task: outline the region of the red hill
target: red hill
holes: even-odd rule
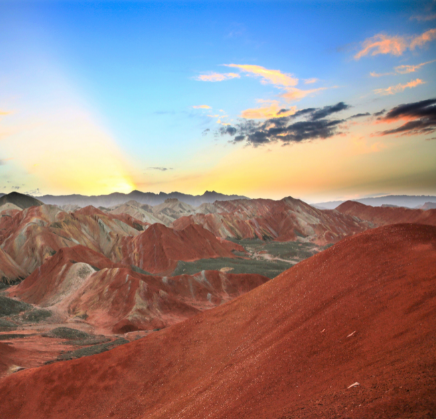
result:
[[[0,381],[1,394],[0,417],[13,419],[88,418],[263,418],[274,419],[331,417],[356,418],[419,418],[436,416],[436,371],[435,367],[436,297],[436,227],[416,225],[394,225],[371,230],[344,240],[329,249],[302,262],[271,281],[228,303],[147,337],[99,355],[16,373]]]
[[[193,261],[205,258],[234,257],[232,250],[244,251],[243,247],[234,243],[224,240],[217,239],[211,232],[196,224],[190,224],[185,228],[178,230],[172,229],[167,227],[162,224],[156,223],[147,228],[147,230],[135,237],[122,237],[121,244],[114,252],[112,259],[119,262],[129,265],[134,265],[149,272],[167,274],[171,273],[177,267],[177,261]]]
[[[336,242],[349,235],[364,231],[368,228],[367,223],[359,221],[333,210],[321,210],[314,208],[300,200],[289,197],[278,201],[267,199],[239,200],[218,202],[208,206],[208,213],[200,213],[180,218],[173,223],[174,229],[180,229],[192,224],[197,224],[212,232],[216,237],[242,239],[253,238],[266,239],[280,241],[293,241],[299,237],[304,237],[310,241],[323,245]]]
[[[350,216],[357,217],[362,220],[368,221],[372,223],[376,226],[380,226],[401,223],[411,223],[424,224],[436,226],[436,209],[425,210],[423,209],[412,209],[401,207],[374,207],[353,201],[346,201],[335,209],[343,214]]]

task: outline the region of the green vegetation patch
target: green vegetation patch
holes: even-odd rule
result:
[[[44,320],[50,317],[51,317],[52,313],[51,311],[43,309],[36,309],[25,313],[22,317],[22,318],[25,322],[29,322],[36,323]]]
[[[0,334],[0,340],[8,340],[12,339],[25,338],[30,336],[34,336],[36,334]]]
[[[284,271],[292,267],[292,265],[286,262],[280,261],[275,261],[232,258],[215,258],[213,259],[203,259],[192,262],[179,261],[175,271],[171,274],[174,276],[185,274],[191,275],[206,270],[219,270],[222,268],[232,268],[231,273],[239,274],[242,273],[263,275],[272,279]]]
[[[28,310],[32,308],[32,306],[26,303],[9,298],[4,296],[0,296],[0,317],[15,315]]]
[[[44,337],[57,338],[68,339],[72,340],[81,339],[85,339],[90,337],[92,336],[87,333],[79,330],[66,327],[60,327],[53,329],[48,333],[43,335]]]
[[[100,344],[80,349],[73,351],[66,352],[58,357],[57,361],[77,359],[82,357],[87,356],[98,354],[109,350],[115,347],[130,342],[124,338],[120,338],[108,343]]]
[[[14,330],[18,327],[17,326],[16,324],[4,319],[0,318],[0,331],[7,331]]]

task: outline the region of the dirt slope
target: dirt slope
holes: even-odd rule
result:
[[[374,207],[366,205],[353,201],[347,201],[336,208],[337,211],[349,216],[356,217],[362,220],[368,221],[372,223],[376,226],[380,226],[401,223],[411,223],[424,224],[436,226],[436,209],[430,209],[426,210],[422,209],[412,209],[401,207]]]
[[[228,303],[147,337],[100,355],[19,372],[0,381],[0,417],[26,418],[132,418],[255,418],[282,419],[331,417],[350,418],[434,418],[436,413],[436,366],[435,362],[436,300],[436,228],[422,225],[394,225],[371,230],[344,240],[327,250],[304,261],[262,286]],[[348,388],[357,381],[360,385]]]

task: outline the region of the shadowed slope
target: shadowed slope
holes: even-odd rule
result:
[[[417,225],[395,225],[372,230],[344,240],[331,248],[304,261],[262,286],[228,303],[169,328],[101,355],[17,373],[0,381],[0,391],[3,397],[0,407],[0,416],[11,418],[94,418],[257,418],[274,419],[331,417],[368,418],[411,418],[434,417],[436,406],[435,352],[436,304],[436,228]],[[356,382],[361,384],[356,387],[346,388]]]
[[[427,210],[421,209],[412,209],[401,207],[374,207],[366,205],[353,201],[347,201],[336,208],[337,211],[350,216],[357,217],[362,220],[368,221],[372,223],[376,226],[380,226],[401,223],[411,223],[424,224],[436,226],[436,209],[431,209]]]
[[[35,198],[27,195],[16,192],[12,192],[9,194],[5,195],[0,198],[0,206],[9,203],[13,204],[22,209],[28,208],[34,206],[40,206],[44,204]]]

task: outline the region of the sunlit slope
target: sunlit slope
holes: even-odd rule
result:
[[[432,417],[436,411],[435,392],[436,304],[436,228],[422,225],[394,225],[371,230],[343,240],[335,246],[300,263],[271,281],[228,303],[145,338],[100,355],[20,372],[0,381],[0,388],[4,402],[0,404],[0,416],[11,418],[170,418],[300,418],[333,417],[367,418]],[[356,387],[347,388],[357,382]]]

